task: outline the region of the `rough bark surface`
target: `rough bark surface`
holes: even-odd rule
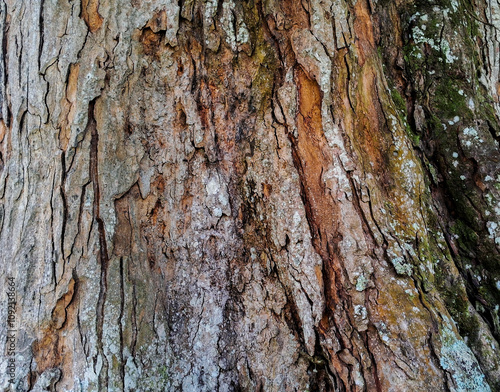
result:
[[[1,0],[0,7],[0,268],[2,280],[16,279],[18,322],[15,383],[9,383],[7,355],[0,358],[0,388],[8,391],[500,391],[500,99],[500,7],[496,0],[106,0]],[[0,334],[6,336],[7,305],[0,307]]]

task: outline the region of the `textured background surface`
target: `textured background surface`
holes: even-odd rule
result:
[[[495,0],[378,1],[310,0],[180,0],[3,0],[0,4],[0,278],[16,277],[18,316],[16,390],[108,391],[477,391],[500,390],[500,257],[499,48],[500,8]],[[6,356],[0,357],[0,387],[9,391]],[[6,320],[7,306],[0,307],[0,319]],[[4,336],[8,325],[1,321],[0,332]]]

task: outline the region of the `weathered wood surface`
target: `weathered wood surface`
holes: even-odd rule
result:
[[[0,5],[0,278],[16,278],[18,329],[15,384],[9,384],[6,355],[0,357],[1,390],[46,391],[500,391],[500,203],[499,4],[492,0],[369,0],[179,0],[3,0]],[[7,298],[2,291],[0,334],[7,334]]]

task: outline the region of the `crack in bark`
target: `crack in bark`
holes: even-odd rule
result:
[[[57,262],[56,251],[55,253],[56,248],[54,238],[54,212],[55,214],[53,202],[54,198],[55,182],[55,172],[52,177],[52,181],[50,201],[50,212],[51,240],[51,252],[52,276],[54,287],[54,291],[56,290],[57,284],[56,270]],[[1,233],[1,226],[0,231]]]
[[[124,338],[123,334],[124,330],[123,320],[125,309],[125,294],[124,289],[125,283],[123,263],[123,257],[120,257],[119,264],[120,286],[120,310],[118,322],[119,324],[119,329],[120,351],[120,372],[122,391],[125,392],[125,373],[124,350]]]
[[[60,195],[62,203],[62,214],[61,233],[59,241],[60,245],[61,258],[63,263],[63,270],[61,276],[65,275],[64,274],[66,259],[64,252],[64,241],[65,237],[68,218],[68,207],[66,194],[65,190],[66,180],[66,160],[65,153],[61,150],[61,174],[59,190]],[[56,285],[57,283],[57,277],[56,279]]]
[[[89,103],[87,128],[85,133],[90,132],[91,135],[89,165],[89,176],[93,186],[94,197],[93,202],[93,217],[97,224],[98,240],[99,246],[97,255],[97,259],[100,266],[100,287],[98,300],[96,308],[96,321],[97,343],[98,355],[100,355],[102,360],[102,366],[99,373],[98,381],[100,390],[108,387],[108,361],[104,353],[103,346],[103,334],[104,310],[107,293],[107,276],[109,261],[104,223],[100,215],[100,193],[98,163],[99,159],[98,154],[98,148],[99,138],[95,116],[95,105],[97,97]]]

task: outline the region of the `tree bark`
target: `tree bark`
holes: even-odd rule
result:
[[[500,80],[500,6],[493,0],[179,0],[1,0],[0,5],[0,267],[3,282],[0,335],[12,338],[16,348],[10,356],[8,338],[0,362],[2,391],[500,391]],[[9,319],[9,285],[13,281],[17,297],[15,319]]]

